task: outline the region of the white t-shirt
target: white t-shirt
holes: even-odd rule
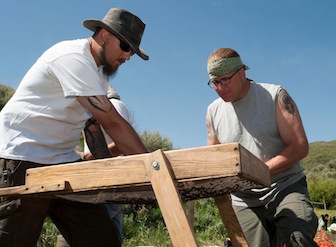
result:
[[[0,157],[10,159],[22,160],[45,164],[53,164],[71,162],[80,159],[74,150],[80,138],[80,134],[91,115],[77,100],[75,96],[83,96],[106,95],[109,82],[108,77],[103,74],[102,68],[98,68],[91,53],[89,43],[87,39],[60,42],[49,49],[43,54],[25,75],[15,93],[0,113]]]
[[[112,98],[110,100],[111,104],[112,103],[116,110],[119,114],[122,117],[128,122],[130,123],[130,115],[126,105],[125,104],[125,103],[120,100]],[[106,133],[102,126],[101,127],[101,128],[105,138],[107,144],[109,144],[113,142],[112,138]],[[90,152],[86,142],[84,142],[84,153]]]

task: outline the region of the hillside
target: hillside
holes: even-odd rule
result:
[[[306,158],[302,160],[302,164],[305,169],[305,173],[307,176],[308,180],[313,178],[320,177],[325,179],[329,179],[336,178],[336,140],[328,142],[316,142],[310,143],[310,147],[309,154]]]

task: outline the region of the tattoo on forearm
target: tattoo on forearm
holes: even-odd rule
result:
[[[88,120],[85,128],[84,129],[85,139],[88,146],[92,154],[95,158],[95,159],[99,159],[111,157],[111,155],[109,151],[103,134],[101,130],[100,129],[100,125],[94,121],[90,120]]]
[[[285,92],[287,91],[282,90],[279,95],[279,101],[282,101],[287,112],[291,114],[292,115],[292,119],[294,119],[295,113],[295,109],[293,101],[291,97]],[[282,103],[280,102],[279,102],[280,104]]]
[[[103,138],[98,138],[101,136],[93,135],[92,143],[91,146],[90,150],[93,156],[96,159],[108,158],[111,157],[103,136]],[[89,147],[89,144],[88,145]]]
[[[104,112],[109,112],[99,106],[100,105],[101,105],[105,102],[103,102],[105,98],[101,97],[103,98],[99,98],[98,96],[91,96],[87,97],[88,100],[91,105],[92,106],[97,109]]]

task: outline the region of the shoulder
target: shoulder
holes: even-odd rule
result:
[[[77,39],[73,40],[65,40],[57,43],[49,49],[59,49],[72,48],[72,49],[76,48],[82,50],[85,46],[89,44],[87,40],[88,39]]]
[[[85,39],[75,40],[63,41],[57,44],[45,52],[40,59],[48,64],[49,68],[55,73],[59,74],[61,77],[64,72],[69,73],[80,75],[81,78],[87,77],[88,81],[92,79],[98,79],[99,74],[103,74],[98,70],[94,59],[91,53],[90,47],[88,41]],[[90,78],[93,76],[95,78]]]
[[[87,56],[92,52],[90,52],[89,45],[88,41],[85,39],[79,39],[75,40],[70,40],[62,41],[49,48],[42,56],[46,59],[50,61],[52,61],[61,57],[67,57],[68,55],[75,56],[77,55],[83,57],[89,57],[91,56]]]
[[[110,101],[116,110],[123,118],[129,122],[130,122],[130,115],[128,109],[126,105],[123,101],[117,99],[111,98]]]
[[[125,103],[122,101],[118,99],[112,98],[109,99],[112,104],[116,107],[118,106],[119,107],[126,107],[127,108]]]
[[[251,88],[255,93],[256,94],[260,94],[271,95],[274,100],[276,97],[282,89],[284,89],[281,85],[268,83],[258,83],[252,82],[251,84]]]
[[[227,111],[231,109],[232,109],[232,103],[228,102],[226,102],[221,98],[219,97],[210,104],[208,105],[207,110],[207,115],[210,116],[214,116],[218,114],[218,113],[222,113]]]
[[[276,91],[281,89],[284,88],[280,85],[268,83],[259,83],[251,82],[251,87],[257,90],[264,89],[268,90],[269,91]]]
[[[220,98],[215,99],[213,102],[208,105],[208,109],[211,109],[216,108],[222,104],[226,102],[223,100],[223,99],[219,97]]]

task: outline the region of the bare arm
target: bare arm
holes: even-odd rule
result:
[[[81,155],[83,155],[82,159],[87,160],[91,160],[101,158],[114,157],[118,156],[122,154],[113,141],[112,143],[111,143],[107,145],[104,134],[103,133],[101,129],[100,124],[94,119],[92,118],[87,121],[85,129],[83,131],[83,135],[88,147],[90,151],[91,152],[86,152]]]
[[[92,96],[86,97],[82,96],[78,96],[77,99],[93,116],[103,127],[106,132],[114,141],[120,152],[126,155],[133,154],[137,154],[149,152],[147,150],[141,141],[138,135],[130,124],[126,120],[121,117],[115,109],[112,104],[104,94],[99,96]]]
[[[107,145],[110,156],[111,157],[116,157],[122,155],[122,154],[113,141],[112,143],[111,143]],[[83,159],[86,160],[91,160],[95,159],[97,158],[94,158],[98,156],[94,156],[91,152],[86,152],[84,153],[83,154]]]
[[[100,125],[95,119],[91,118],[86,123],[86,125],[83,131],[83,134],[86,142],[90,151],[89,153],[84,153],[84,159],[87,160],[106,158],[111,157],[111,155],[107,146],[106,143],[103,133],[100,127]]]
[[[279,132],[282,139],[285,144],[285,148],[277,155],[271,159],[265,162],[269,167],[271,175],[279,173],[292,167],[295,163],[299,161],[308,155],[309,146],[304,129],[300,115],[297,107],[295,103],[286,91],[287,90],[282,89],[279,94],[277,99],[276,106],[276,115]]]
[[[123,154],[119,149],[113,141],[112,143],[108,144],[108,148],[111,155],[113,157],[119,156]]]
[[[207,115],[206,117],[207,134],[207,145],[211,145],[220,144],[220,143],[212,128],[210,121]]]

